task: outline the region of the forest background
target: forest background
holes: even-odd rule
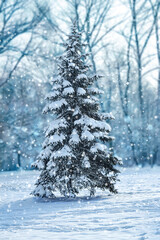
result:
[[[115,138],[113,145],[114,152],[123,159],[124,166],[138,165],[142,167],[148,165],[160,165],[160,91],[160,0],[75,0],[51,1],[0,0],[0,116],[0,170],[15,170],[20,166],[26,169],[30,168],[31,164],[37,157],[44,139],[44,129],[50,120],[48,116],[42,115],[42,110],[45,104],[45,95],[50,89],[50,83],[57,73],[57,57],[62,54],[64,49],[63,45],[69,32],[72,20],[76,19],[79,31],[82,32],[82,42],[87,44],[84,51],[89,53],[88,61],[92,66],[92,73],[97,73],[104,76],[94,84],[105,92],[99,96],[102,112],[113,112],[115,120],[110,122],[112,129],[112,134]]]

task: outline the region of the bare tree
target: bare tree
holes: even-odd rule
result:
[[[140,4],[136,2],[138,1],[136,0],[132,0],[134,1],[129,0],[130,8],[132,15],[132,21],[134,30],[134,34],[136,50],[136,55],[138,74],[138,89],[140,105],[140,110],[142,117],[143,121],[144,119],[144,100],[143,96],[142,77],[142,60],[143,54],[146,48],[153,31],[154,27],[158,14],[159,8],[159,3],[155,12],[155,15],[149,30],[147,30],[147,34],[145,34],[145,38],[143,40],[141,30],[138,30],[137,24],[144,24],[144,22],[148,16],[146,11],[146,16],[142,18],[142,20],[138,18],[141,13],[142,10],[145,6],[147,2],[147,1],[142,0]],[[139,5],[137,9],[136,10],[137,5]],[[142,40],[142,41],[140,40],[141,38]],[[143,21],[142,23],[140,22]]]
[[[155,2],[154,9],[154,16],[155,17],[151,18],[151,7],[149,7],[149,1],[143,0],[139,1],[135,0],[128,0],[130,12],[131,12],[130,27],[129,34],[124,31],[120,32],[125,39],[127,43],[126,58],[127,66],[126,75],[125,79],[124,91],[121,90],[122,83],[121,82],[122,80],[120,76],[121,74],[119,65],[117,66],[118,84],[120,91],[121,100],[122,106],[122,111],[127,117],[129,113],[128,110],[129,97],[128,95],[131,83],[131,66],[136,60],[137,68],[137,77],[136,75],[137,83],[137,90],[139,102],[139,106],[137,106],[139,110],[140,114],[140,120],[141,126],[138,131],[141,132],[141,137],[140,141],[141,143],[141,147],[139,150],[141,153],[141,159],[140,161],[143,165],[146,160],[147,156],[147,148],[148,142],[146,142],[147,138],[147,132],[146,130],[148,122],[147,119],[147,114],[148,109],[146,107],[146,101],[144,91],[144,76],[148,74],[149,72],[144,73],[143,69],[151,61],[146,53],[149,42],[154,30],[154,27],[157,21],[159,8],[159,3]],[[129,132],[132,136],[132,130],[127,127]]]
[[[159,138],[160,124],[160,43],[160,39],[159,35],[160,35],[159,23],[159,19],[160,15],[159,16],[159,11],[157,13],[157,9],[159,10],[160,6],[160,1],[157,1],[155,2],[151,0],[149,0],[151,6],[152,12],[153,20],[155,24],[154,26],[155,34],[156,45],[157,59],[158,70],[157,73],[157,99],[156,104],[157,124],[155,134],[155,136],[157,140],[155,145],[155,149],[153,159],[153,165],[158,159],[160,154],[159,152],[160,136]]]
[[[23,58],[27,53],[27,51],[31,42],[32,34],[33,29],[40,23],[44,16],[37,11],[32,1],[27,2],[23,0],[16,0],[12,1],[8,0],[0,0],[0,20],[1,21],[0,28],[0,58],[3,58],[3,62],[11,58],[15,62],[8,68],[10,69],[5,69],[4,74],[0,76],[0,87],[2,86],[9,80]],[[29,40],[25,46],[19,46],[25,44],[20,44],[25,38],[23,34],[27,33],[31,36]],[[46,8],[43,9],[46,11]]]
[[[130,71],[130,65],[129,67],[130,62],[128,63],[127,61],[127,66],[124,65],[126,65],[124,61],[122,59],[121,61],[121,56],[118,56],[118,59],[116,60],[117,64],[116,68],[117,70],[117,77],[119,92],[120,100],[125,123],[127,128],[128,137],[132,152],[133,161],[137,166],[139,163],[139,162],[136,156],[135,149],[136,144],[134,141],[133,134],[133,130],[131,124],[131,114],[129,111],[129,98],[128,94],[129,88],[129,80],[130,80],[128,71]],[[127,79],[126,84],[123,84],[121,73],[123,71],[123,67],[127,67]],[[127,54],[127,59],[128,57],[128,52]]]

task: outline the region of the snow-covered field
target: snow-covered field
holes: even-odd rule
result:
[[[7,172],[0,173],[0,240],[28,240],[32,239],[39,240],[44,239],[61,240],[77,240],[81,239],[86,240],[102,239],[109,240],[134,240],[136,239],[143,240],[147,239],[152,240],[160,240],[160,168],[157,167],[152,169],[148,168],[142,169],[137,168],[131,169],[123,169],[119,177],[121,181],[116,185],[119,190],[119,195],[111,195],[106,192],[98,192],[95,198],[89,198],[82,196],[73,200],[67,200],[63,198],[59,198],[51,201],[38,200],[29,195],[34,186],[33,185],[39,173],[36,171],[29,171]]]

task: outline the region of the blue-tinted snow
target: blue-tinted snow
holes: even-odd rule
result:
[[[97,195],[93,199],[82,196],[72,200],[67,200],[64,198],[60,198],[50,201],[42,200],[38,200],[29,195],[34,187],[33,185],[39,173],[36,171],[30,171],[8,172],[0,173],[0,240],[15,240],[19,239],[24,240],[32,239],[36,240],[53,239],[57,240],[61,239],[66,240],[92,240],[96,239],[107,240],[146,240],[156,240],[160,239],[160,168],[151,169],[150,168],[140,169],[128,169],[122,170],[120,177],[121,182],[116,185],[119,190],[119,195],[110,195],[106,192],[97,192]]]

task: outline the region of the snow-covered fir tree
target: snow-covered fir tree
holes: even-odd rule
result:
[[[58,190],[63,196],[70,197],[75,197],[81,189],[89,189],[90,195],[94,195],[96,189],[108,190],[116,194],[115,184],[118,171],[114,166],[120,161],[107,149],[106,142],[113,140],[109,135],[111,128],[105,120],[113,118],[111,114],[101,114],[99,108],[99,102],[96,96],[100,92],[92,84],[100,77],[96,75],[89,77],[89,70],[90,66],[85,63],[86,54],[82,54],[81,34],[76,30],[76,24],[73,24],[71,32],[65,45],[66,49],[64,54],[59,59],[58,77],[53,80],[53,86],[52,90],[47,96],[48,103],[44,109],[44,113],[52,113],[54,120],[49,125],[45,132],[45,140],[43,144],[43,149],[38,158],[35,164],[41,172],[36,184],[35,190],[31,193],[36,196],[51,198],[55,197],[55,194]]]

